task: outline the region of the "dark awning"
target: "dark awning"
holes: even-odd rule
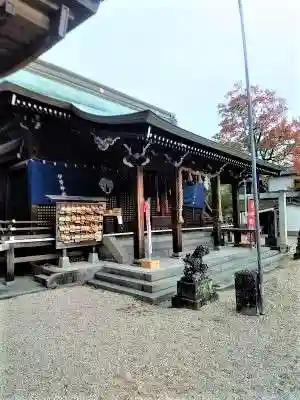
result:
[[[206,138],[200,136],[177,126],[156,115],[156,114],[148,110],[123,115],[111,116],[101,116],[88,113],[82,110],[70,103],[65,102],[25,89],[20,86],[6,82],[3,82],[0,86],[0,92],[9,92],[13,95],[19,95],[49,106],[54,107],[68,113],[68,116],[74,115],[84,120],[106,126],[130,125],[141,124],[145,124],[169,134],[173,135],[182,141],[189,142],[190,145],[196,145],[207,151],[212,151],[225,157],[229,157],[250,165],[252,159],[248,154],[242,153],[232,149],[227,146]],[[281,167],[258,159],[257,164],[259,168],[274,174],[278,174],[282,171]],[[37,107],[36,112],[43,112],[43,106],[40,111]]]

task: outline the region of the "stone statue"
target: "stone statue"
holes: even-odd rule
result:
[[[197,310],[209,301],[217,300],[218,296],[212,281],[207,275],[208,265],[203,262],[203,256],[209,253],[208,246],[199,245],[192,254],[187,254],[183,261],[185,262],[184,275],[177,283],[177,294],[172,297],[172,306],[177,308],[184,307],[195,309]]]
[[[207,274],[208,266],[203,261],[203,256],[209,254],[209,250],[207,246],[199,245],[192,254],[187,254],[183,261],[184,261],[185,265],[184,272],[184,277],[186,281],[193,282],[197,282],[207,277],[206,272]]]

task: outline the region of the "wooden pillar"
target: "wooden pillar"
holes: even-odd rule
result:
[[[135,212],[134,235],[134,257],[135,261],[145,258],[145,250],[144,227],[144,180],[143,167],[138,166],[134,168],[135,174],[135,205],[136,203]]]
[[[172,231],[173,253],[173,257],[179,257],[180,253],[182,253],[182,224],[180,220],[181,218],[182,206],[181,202],[182,194],[182,176],[180,168],[173,168],[172,174],[171,185],[171,209]]]
[[[216,178],[217,182],[218,194],[218,204],[219,216],[219,220],[222,224],[223,220],[222,203],[221,188],[221,186],[220,175],[217,175]]]
[[[6,285],[10,285],[14,283],[14,279],[15,277],[14,273],[15,265],[15,260],[14,249],[10,244],[10,246],[6,252],[6,264],[5,279],[5,283]]]
[[[233,220],[233,224],[234,228],[239,228],[240,226],[240,215],[239,196],[239,186],[237,181],[232,182],[232,200]],[[241,232],[234,232],[234,244],[235,246],[239,246],[241,242]]]
[[[220,191],[220,182],[219,175],[215,177],[211,178],[211,183],[212,205],[213,227],[213,242],[215,250],[219,250],[219,246],[221,245],[221,234],[220,207],[221,204],[220,199],[221,194]]]

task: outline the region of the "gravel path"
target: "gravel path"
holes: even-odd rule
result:
[[[243,400],[260,399],[300,400],[300,263],[291,263],[289,267],[270,274],[266,285],[267,305],[266,315],[260,318],[237,315],[234,310],[235,305],[233,292],[222,292],[219,301],[205,307],[200,311],[176,310],[142,304],[128,297],[85,287],[74,287],[38,293],[0,302],[0,399],[89,399],[136,400],[159,399],[163,400],[192,399],[239,399]]]

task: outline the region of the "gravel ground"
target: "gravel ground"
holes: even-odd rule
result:
[[[235,313],[234,295],[232,291],[221,293],[219,301],[205,307],[200,311],[176,310],[142,304],[128,297],[85,287],[73,287],[38,293],[0,302],[0,399],[131,399],[159,399],[163,400],[192,399],[240,399],[244,400],[259,399],[300,399],[300,263],[294,263],[269,275],[266,285],[267,304],[265,317],[244,317]]]

